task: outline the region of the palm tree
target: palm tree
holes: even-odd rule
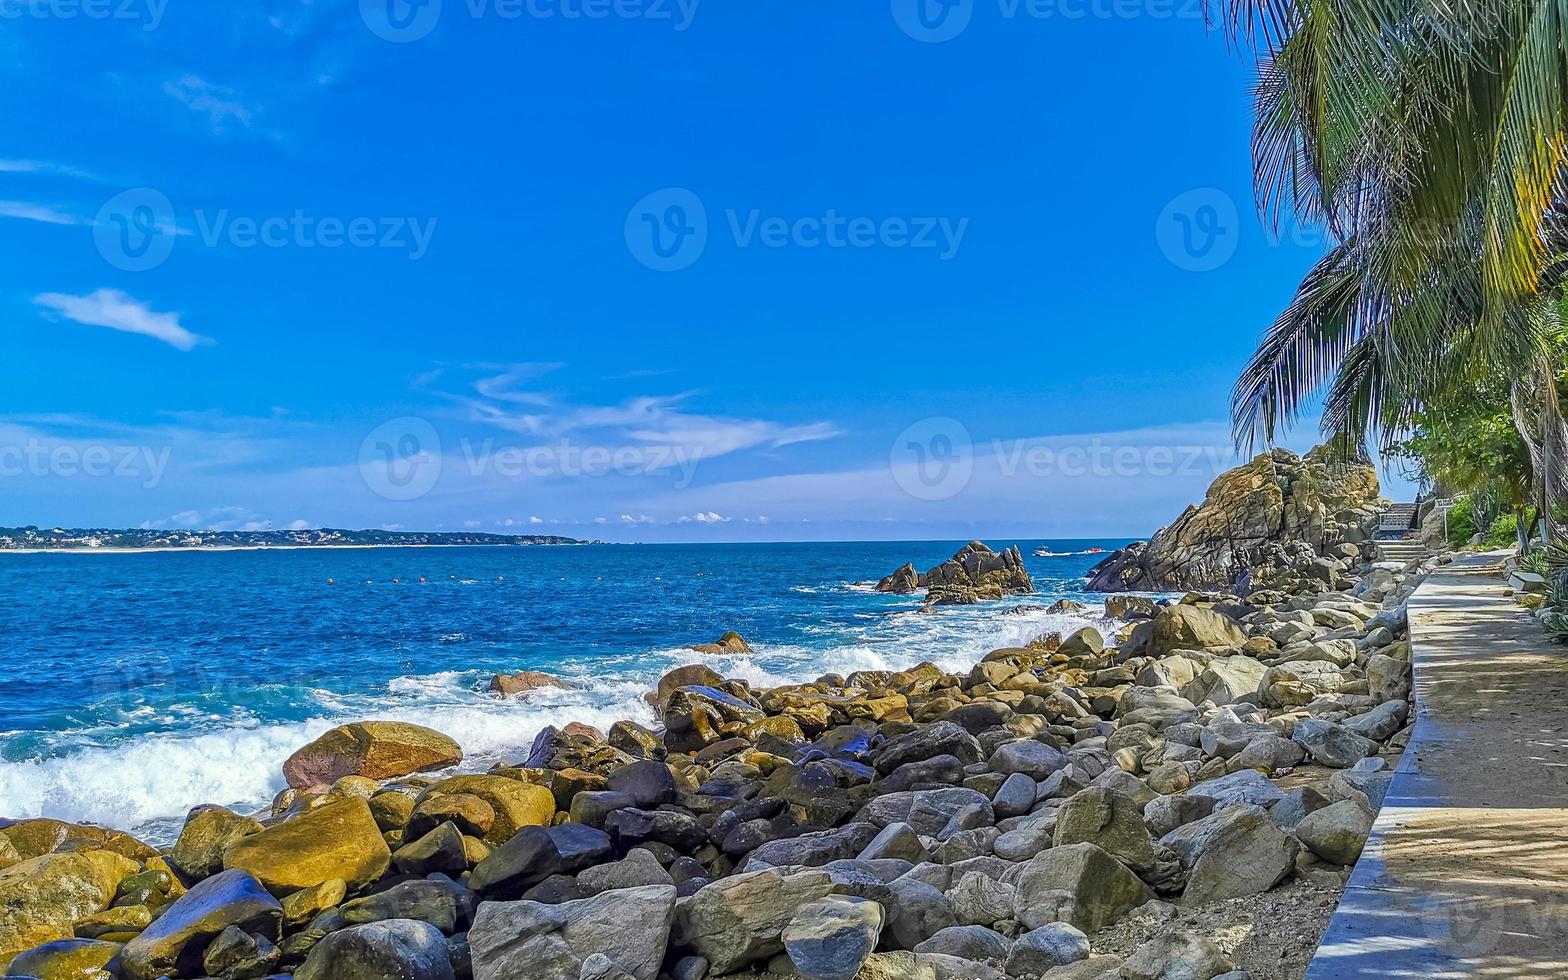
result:
[[[1568,467],[1554,466],[1564,440],[1548,356],[1547,339],[1558,329],[1556,296],[1562,289],[1567,222],[1556,220],[1568,181],[1568,3],[1553,0],[1220,0],[1216,12],[1234,40],[1251,48],[1258,58],[1254,152],[1259,209],[1273,222],[1297,219],[1324,225],[1333,242],[1263,340],[1234,389],[1233,412],[1238,443],[1270,440],[1325,389],[1324,428],[1358,444],[1373,432],[1399,433],[1431,394],[1480,376],[1532,378],[1517,391],[1522,420],[1533,433],[1542,487],[1551,496],[1568,482]]]

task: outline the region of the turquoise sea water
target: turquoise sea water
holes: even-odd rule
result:
[[[0,555],[0,591],[10,607],[0,622],[0,817],[48,816],[105,823],[165,840],[190,806],[207,801],[256,808],[283,787],[280,764],[295,749],[337,723],[372,718],[402,719],[435,727],[460,741],[474,769],[524,752],[543,725],[580,721],[604,728],[617,719],[655,720],[641,696],[665,669],[703,658],[684,647],[738,629],[754,647],[751,656],[710,658],[723,673],[763,685],[808,680],[826,672],[905,667],[926,659],[961,670],[992,649],[1086,621],[1026,610],[1068,596],[1091,603],[1087,622],[1099,617],[1101,597],[1082,592],[1082,573],[1121,541],[1018,541],[1039,594],[919,615],[919,597],[876,595],[867,585],[908,560],[923,570],[950,556],[963,542],[363,549],[101,555]],[[491,675],[524,669],[558,673],[579,686],[502,700],[485,693]]]

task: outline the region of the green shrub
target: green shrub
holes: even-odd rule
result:
[[[1504,548],[1517,544],[1518,538],[1518,519],[1512,512],[1500,516],[1494,520],[1490,526],[1484,539],[1484,544],[1491,548]]]

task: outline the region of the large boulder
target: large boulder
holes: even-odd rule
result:
[[[1017,911],[1019,920],[1032,930],[1055,922],[1066,922],[1091,935],[1117,922],[1131,910],[1151,900],[1155,896],[1147,885],[1113,857],[1091,842],[1049,848],[1034,856],[1024,868],[1017,881]]]
[[[110,976],[103,968],[120,953],[122,947],[119,943],[90,939],[63,939],[41,945],[20,954],[10,961],[7,977],[33,977],[42,980],[98,980]],[[0,964],[5,956],[0,953]]]
[[[893,594],[907,594],[915,592],[922,584],[921,577],[912,563],[907,563],[879,581],[875,588],[877,592]]]
[[[554,688],[564,688],[568,686],[563,680],[551,674],[535,671],[522,671],[512,674],[498,674],[493,677],[489,687],[490,692],[504,697],[517,695],[541,689]]]
[[[1175,851],[1187,873],[1187,884],[1182,896],[1183,905],[1197,905],[1260,893],[1271,888],[1294,871],[1299,845],[1295,839],[1280,829],[1262,807],[1248,804],[1225,807],[1210,816],[1178,828],[1161,839],[1160,844]]]
[[[1135,871],[1147,872],[1155,869],[1156,859],[1152,839],[1144,822],[1142,811],[1133,798],[1123,793],[1101,786],[1091,786],[1071,797],[1059,808],[1054,840],[1055,847],[1085,842],[1094,844]]]
[[[17,953],[54,940],[72,938],[72,925],[78,920],[108,908],[121,881],[138,870],[136,862],[107,850],[51,853],[23,861],[0,871],[0,964]]]
[[[597,863],[610,855],[611,839],[604,831],[580,824],[567,823],[550,828],[534,827],[526,828],[486,856],[475,868],[470,880],[471,887],[490,899],[516,899],[530,887],[554,875],[571,874]]]
[[[893,823],[907,823],[920,835],[937,836],[955,815],[963,810],[973,808],[986,815],[991,813],[989,798],[978,791],[961,787],[907,791],[882,795],[868,801],[855,816],[855,821],[870,823],[881,829]]]
[[[689,947],[708,960],[713,974],[725,974],[784,950],[782,934],[802,905],[827,896],[834,889],[832,878],[823,871],[805,871],[790,875],[770,869],[723,878],[707,885],[677,904],[674,938],[680,945]]]
[[[482,903],[468,934],[475,980],[577,980],[586,974],[583,963],[598,953],[608,956],[623,974],[638,980],[655,980],[665,955],[676,904],[676,888],[671,885],[652,885],[605,892],[588,898],[551,905],[530,901]]]
[[[245,837],[262,831],[265,826],[253,818],[239,815],[221,806],[200,806],[190,811],[182,828],[171,857],[171,863],[188,878],[198,880],[215,874],[223,869],[223,852],[231,844]]]
[[[1357,801],[1347,799],[1316,810],[1306,815],[1294,829],[1295,835],[1307,849],[1327,862],[1344,866],[1354,865],[1359,858],[1372,828],[1373,818]]]
[[[428,923],[407,919],[391,920],[352,926],[329,934],[312,948],[304,963],[294,974],[295,980],[455,980],[447,943],[438,929]]]
[[[225,869],[245,869],[262,882],[271,893],[280,897],[334,879],[341,879],[352,889],[361,888],[379,879],[389,867],[392,854],[364,798],[347,798],[332,802],[229,844],[222,857]]]
[[[1025,595],[1035,590],[1016,545],[997,554],[980,541],[972,541],[948,560],[927,572],[923,578],[927,587],[927,602],[934,605],[969,604],[984,600],[1001,598],[1006,595]]]
[[[1165,608],[1153,621],[1150,637],[1150,655],[1161,657],[1177,650],[1232,649],[1240,647],[1247,639],[1245,632],[1234,620],[1219,611],[1194,605],[1180,604]]]
[[[1198,676],[1181,688],[1182,696],[1196,705],[1207,701],[1219,706],[1229,705],[1250,694],[1256,693],[1267,669],[1262,663],[1247,656],[1238,655],[1213,659],[1207,664]]]
[[[160,917],[126,945],[121,955],[121,971],[128,980],[150,980],[171,975],[200,975],[207,944],[231,926],[278,938],[284,910],[258,879],[244,870],[228,870],[200,882],[165,909]]]
[[[1088,588],[1094,591],[1161,591],[1229,587],[1243,565],[1265,574],[1278,563],[1280,553],[1298,545],[1316,556],[1348,536],[1357,536],[1363,517],[1369,522],[1377,506],[1379,489],[1374,467],[1365,458],[1349,458],[1327,446],[1320,446],[1303,457],[1277,448],[1215,478],[1201,505],[1192,506],[1148,541],[1117,551],[1090,571]]]
[[[449,767],[463,761],[462,749],[450,738],[424,726],[392,721],[370,721],[338,726],[294,753],[284,763],[284,775],[290,786],[297,789],[319,789],[329,786],[344,776],[355,775],[381,780]]]

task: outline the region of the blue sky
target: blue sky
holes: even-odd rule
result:
[[[0,524],[244,527],[304,525],[545,531],[621,541],[1143,535],[1176,515],[1232,458],[1226,421],[1229,387],[1255,341],[1323,245],[1310,229],[1272,237],[1253,217],[1248,163],[1250,71],[1186,0],[965,0],[947,9],[906,0],[860,4],[631,0],[264,0],[232,5],[182,0],[0,0],[0,310],[11,367],[0,395]]]

